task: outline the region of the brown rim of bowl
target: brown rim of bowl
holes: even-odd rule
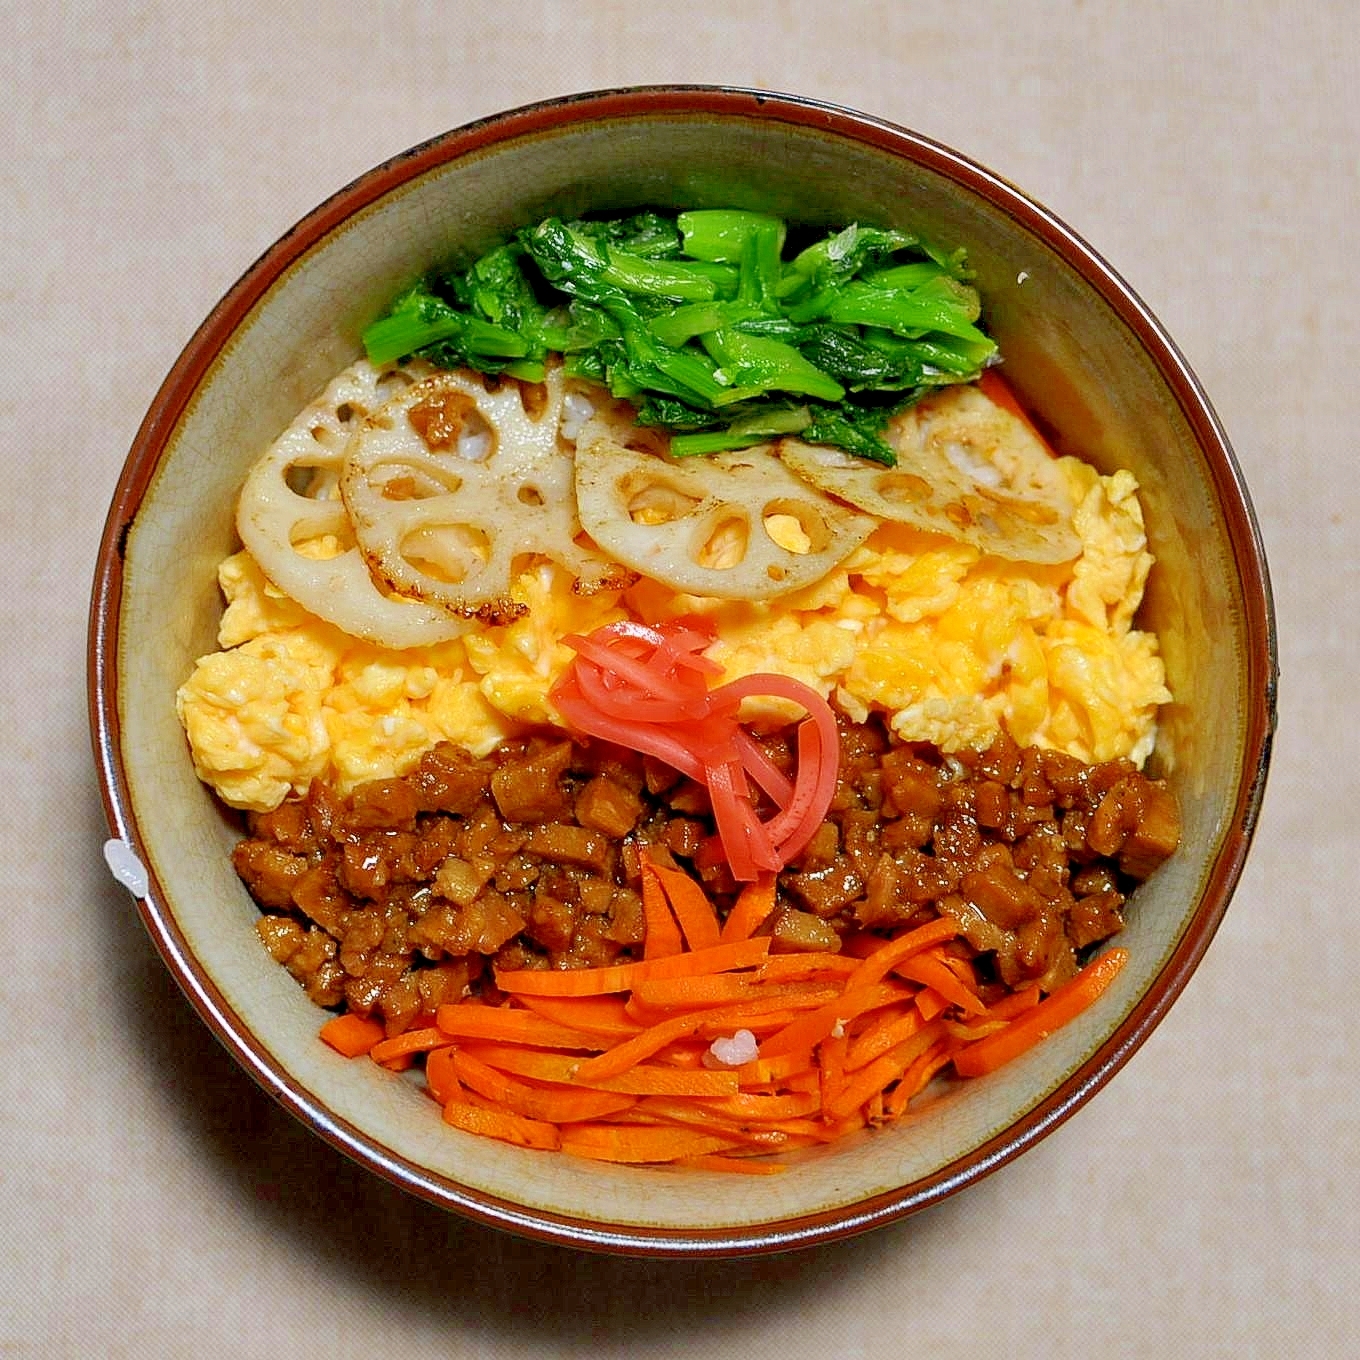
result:
[[[1211,471],[1229,527],[1242,584],[1248,635],[1262,640],[1249,653],[1243,777],[1224,844],[1209,873],[1202,904],[1151,987],[1095,1054],[1016,1123],[933,1176],[840,1209],[744,1228],[699,1230],[601,1224],[526,1208],[431,1174],[388,1151],[272,1070],[270,1056],[244,1026],[187,947],[154,876],[137,909],[157,949],[209,1029],[267,1092],[339,1150],[408,1192],[480,1222],[546,1242],[609,1253],[674,1257],[719,1257],[780,1251],[837,1240],[896,1220],[948,1197],[1014,1158],[1052,1131],[1118,1071],[1159,1023],[1203,957],[1237,885],[1260,814],[1276,718],[1277,648],[1272,596],[1259,529],[1234,453],[1206,396],[1183,357],[1146,306],[1098,254],[1052,214],[994,173],[929,138],[860,112],[799,96],[726,86],[668,85],[603,90],[538,102],[470,123],[405,151],[352,181],[298,222],[243,273],[190,339],[157,393],[122,470],[102,536],[91,604],[88,662],[90,723],[106,815],[112,832],[141,852],[121,752],[116,690],[118,633],[126,537],[158,461],[205,373],[239,324],[283,271],[343,221],[408,181],[461,156],[577,121],[602,121],[658,115],[753,117],[809,128],[914,160],[986,199],[1079,269],[1156,364],[1200,445],[1212,452]]]

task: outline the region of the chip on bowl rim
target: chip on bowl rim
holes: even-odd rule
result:
[[[576,123],[653,117],[749,119],[855,143],[913,162],[987,202],[1062,257],[1116,314],[1152,361],[1209,462],[1217,505],[1227,521],[1249,639],[1240,774],[1217,854],[1203,879],[1198,908],[1145,991],[1078,1066],[1009,1125],[930,1175],[854,1202],[781,1219],[710,1228],[621,1223],[553,1212],[435,1175],[328,1108],[323,1099],[282,1072],[267,1047],[241,1018],[187,941],[149,857],[142,854],[149,886],[136,905],[157,950],[210,1030],[265,1090],[335,1147],[404,1190],[475,1220],[549,1242],[606,1252],[661,1256],[724,1256],[777,1251],[836,1240],[897,1219],[944,1199],[1014,1158],[1052,1131],[1118,1071],[1159,1023],[1203,957],[1238,882],[1260,815],[1273,736],[1278,663],[1272,599],[1260,534],[1236,458],[1199,382],[1158,321],[1122,279],[1071,229],[999,176],[933,140],[867,114],[801,96],[711,85],[657,85],[589,92],[529,104],[449,131],[384,162],[332,195],[269,247],[220,300],[184,348],[156,395],[121,472],[101,541],[91,606],[88,665],[90,723],[104,806],[112,834],[138,852],[140,844],[121,729],[118,662],[126,543],[162,457],[209,371],[229,346],[234,333],[281,276],[347,221],[428,172],[506,143],[551,135]]]

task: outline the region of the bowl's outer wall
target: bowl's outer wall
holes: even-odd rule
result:
[[[1145,310],[1103,263],[1049,215],[990,174],[938,146],[872,120],[802,101],[728,91],[650,90],[541,105],[449,135],[379,168],[323,205],[262,258],[209,318],[167,380],[134,446],[109,518],[92,618],[92,714],[112,827],[139,848],[155,883],[142,914],[159,948],[210,1025],[258,1080],[337,1145],[408,1189],[492,1223],[601,1249],[725,1253],[818,1241],[888,1220],[947,1194],[1032,1144],[1108,1078],[1165,1012],[1207,946],[1235,883],[1257,816],[1273,720],[1274,628],[1260,542],[1231,453],[1193,377]],[[769,1178],[683,1176],[579,1165],[465,1137],[443,1127],[414,1089],[333,1057],[315,1042],[316,1014],[286,974],[265,959],[252,930],[253,911],[227,861],[236,830],[193,776],[174,711],[174,693],[197,656],[215,647],[215,564],[234,547],[231,509],[248,464],[301,405],[359,349],[358,332],[399,286],[437,260],[470,255],[544,213],[623,209],[736,203],[824,226],[859,220],[910,225],[944,243],[966,243],[1012,381],[1063,448],[1139,476],[1158,568],[1149,587],[1146,620],[1160,632],[1173,692],[1157,753],[1185,810],[1185,849],[1140,892],[1125,940],[1133,954],[1112,995],[1020,1064],[945,1100],[923,1118]]]

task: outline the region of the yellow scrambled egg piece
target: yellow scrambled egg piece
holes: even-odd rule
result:
[[[522,727],[555,722],[547,691],[574,655],[560,638],[630,615],[651,621],[697,611],[713,618],[719,636],[710,653],[732,677],[772,670],[811,684],[855,720],[881,709],[901,739],[934,743],[946,752],[987,746],[1004,726],[1018,743],[1055,747],[1088,761],[1125,756],[1141,764],[1154,744],[1157,706],[1169,700],[1155,637],[1132,626],[1150,565],[1135,480],[1125,471],[1103,477],[1083,462],[1065,457],[1058,462],[1070,486],[1082,551],[1076,562],[1052,567],[1004,561],[961,544],[888,523],[825,579],[797,593],[761,605],[684,596],[646,579],[627,592],[578,596],[564,571],[548,563],[522,575],[517,592],[530,609],[520,621],[429,648],[391,652],[360,642],[311,615],[276,590],[244,551],[225,560],[218,575],[227,603],[219,634],[220,650],[204,657],[178,693],[178,706],[199,775],[230,805],[265,811],[320,776],[344,791],[365,780],[406,772],[432,744],[447,739],[483,755]],[[781,721],[797,713],[778,701],[750,701],[746,716]]]

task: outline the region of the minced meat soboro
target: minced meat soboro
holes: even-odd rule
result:
[[[403,778],[373,781],[340,798],[321,783],[269,813],[250,815],[249,835],[234,851],[234,865],[264,913],[256,926],[267,948],[319,1005],[379,1018],[389,1036],[428,1022],[438,1006],[477,991],[494,1000],[491,965],[504,969],[598,966],[641,956],[644,934],[638,852],[696,874],[722,916],[738,889],[721,863],[707,865],[703,847],[714,832],[706,792],[668,767],[603,743],[582,744],[557,736],[512,741],[480,760],[447,743],[435,747]],[[829,816],[806,849],[779,875],[775,908],[763,926],[774,951],[824,950],[950,915],[961,925],[956,947],[976,960],[984,1000],[1035,982],[1047,992],[1075,973],[1083,951],[1121,930],[1127,892],[1175,850],[1180,834],[1177,806],[1165,787],[1124,759],[1089,765],[1057,751],[1021,748],[1004,736],[985,752],[944,757],[932,748],[900,744],[875,720],[842,726],[839,783]],[[782,733],[764,743],[776,763],[791,770],[793,754]]]

